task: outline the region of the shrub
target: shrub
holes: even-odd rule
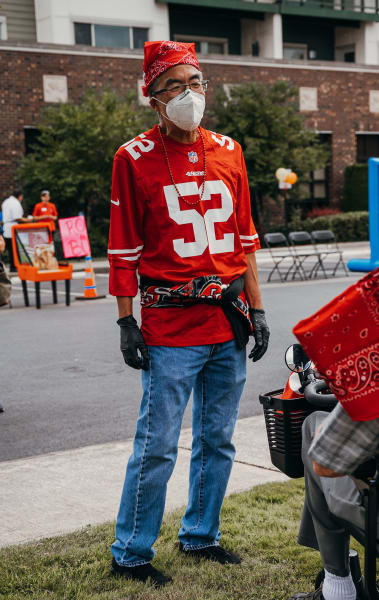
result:
[[[92,257],[107,257],[108,238],[109,220],[108,218],[101,226],[97,225],[91,227],[91,230],[89,234],[90,240]]]
[[[301,219],[299,214],[295,213],[294,218],[289,222],[287,232],[284,226],[278,227],[274,227],[266,231],[277,231],[286,234],[290,231],[307,231],[310,233],[314,230],[323,230],[327,229],[333,231],[338,242],[345,242],[366,241],[369,239],[368,224],[368,212],[364,211],[355,211],[351,212],[321,216],[313,219]]]
[[[364,211],[356,211],[330,215],[321,216],[314,219],[304,219],[301,224],[301,229],[310,232],[313,230],[320,230],[327,229],[332,230],[335,235],[338,242],[342,242],[363,241],[368,240],[369,236],[368,229],[368,212]],[[289,229],[293,231],[292,222],[289,222]]]
[[[329,207],[316,207],[307,213],[307,218],[313,219],[321,216],[325,216],[335,214],[340,214],[341,212],[340,210],[331,208]]]
[[[364,211],[368,210],[368,164],[357,164],[346,167],[345,171],[344,194],[342,206],[344,211]]]

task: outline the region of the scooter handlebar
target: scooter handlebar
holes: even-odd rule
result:
[[[327,383],[323,380],[314,380],[307,384],[304,390],[304,396],[307,401],[312,404],[321,408],[329,408],[337,403],[337,400],[334,394],[327,394],[321,393],[327,389]]]

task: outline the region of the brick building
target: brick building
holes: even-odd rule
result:
[[[251,80],[270,83],[283,78],[298,86],[300,107],[308,123],[331,148],[331,164],[329,168],[316,170],[308,187],[304,191],[309,204],[320,202],[338,203],[342,195],[345,166],[358,162],[365,162],[370,155],[379,155],[379,23],[378,0],[367,0],[357,3],[353,0],[330,0],[318,5],[317,0],[276,4],[243,0],[193,0],[185,3],[180,0],[140,0],[139,4],[112,0],[106,3],[62,0],[59,4],[59,15],[52,10],[57,3],[28,0],[2,1],[0,11],[0,87],[0,198],[6,197],[14,182],[17,165],[33,138],[41,109],[50,102],[77,102],[88,87],[100,88],[107,86],[120,92],[138,88],[141,77],[142,47],[145,40],[166,38],[195,41],[200,53],[200,60],[205,77],[211,79],[210,100],[215,89]],[[18,3],[24,11],[12,12]],[[26,18],[20,24],[17,15],[24,14]],[[82,12],[90,6],[91,14]]]

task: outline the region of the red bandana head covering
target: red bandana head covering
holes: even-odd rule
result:
[[[189,64],[199,69],[199,64],[196,56],[194,43],[186,43],[171,41],[151,41],[144,44],[144,55],[143,72],[144,86],[142,86],[143,96],[148,97],[148,90],[153,81],[163,73],[172,67],[181,64]]]
[[[327,380],[332,391],[352,419],[358,421],[379,419],[379,269],[376,269],[351,286],[312,316],[300,321],[293,330],[309,357],[315,364],[318,370]]]

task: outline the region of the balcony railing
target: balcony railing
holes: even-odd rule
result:
[[[301,7],[313,9],[324,9],[338,11],[344,11],[369,14],[379,14],[379,0],[279,0],[276,2],[280,5],[286,6]]]
[[[311,16],[342,20],[379,21],[379,0],[154,0],[158,3],[173,4],[206,8],[225,9],[229,11],[250,12],[264,12]]]

